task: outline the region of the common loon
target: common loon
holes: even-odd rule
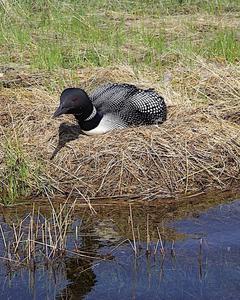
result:
[[[68,88],[63,91],[60,97],[60,104],[52,117],[57,117],[63,114],[73,114],[78,122],[81,129],[85,134],[89,135],[102,134],[114,129],[121,129],[132,126],[159,124],[163,123],[166,119],[167,113],[166,105],[164,99],[152,89],[143,90],[133,85],[125,84],[111,83],[98,87],[93,93],[89,95],[83,90],[79,88]]]

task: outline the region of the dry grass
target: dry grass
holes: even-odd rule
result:
[[[186,192],[203,190],[210,187],[219,188],[226,188],[239,178],[239,127],[220,120],[201,111],[194,110],[185,112],[185,115],[167,122],[162,127],[132,129],[90,140],[86,138],[81,139],[73,144],[71,149],[67,149],[56,160],[52,170],[58,174],[58,187],[66,191],[71,187],[77,187],[86,193],[89,197],[125,195],[151,198]]]
[[[153,86],[169,98],[169,113],[168,120],[161,126],[142,127],[112,132],[98,137],[81,136],[76,140],[66,144],[53,160],[49,159],[58,142],[58,128],[62,120],[52,120],[51,116],[58,101],[58,96],[51,96],[38,85],[25,88],[17,86],[11,89],[5,88],[1,91],[2,103],[0,141],[2,145],[15,131],[15,137],[21,143],[23,150],[27,155],[31,165],[41,164],[42,174],[38,176],[44,183],[46,189],[54,195],[68,194],[77,195],[87,201],[92,198],[105,197],[120,197],[152,199],[185,193],[185,194],[212,189],[227,189],[240,181],[240,123],[239,84],[240,74],[238,66],[220,66],[199,61],[186,68],[180,66],[164,76],[163,81],[157,81],[155,76],[147,76],[147,72],[137,75],[128,67],[115,67],[83,70],[79,71],[79,81],[88,90],[99,84],[109,80],[130,82],[144,86]],[[0,169],[4,172],[6,166],[4,158],[6,154],[1,147],[0,154]],[[66,131],[75,134],[77,127],[70,126]],[[40,186],[36,184],[31,191],[36,193]],[[71,83],[71,77],[66,76],[67,85]],[[67,133],[62,131],[61,138]],[[5,179],[1,178],[3,187]],[[69,119],[73,125],[75,120]]]

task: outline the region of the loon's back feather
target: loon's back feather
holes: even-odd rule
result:
[[[166,120],[166,105],[163,98],[159,95],[152,89],[148,89],[146,90],[140,89],[133,85],[127,84],[112,84],[110,83],[99,87],[89,96],[92,102],[99,112],[100,112],[104,115],[108,114],[112,114],[117,116],[121,118],[126,124],[126,126],[135,125],[161,123]]]

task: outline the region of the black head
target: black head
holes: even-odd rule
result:
[[[66,88],[62,93],[60,97],[60,104],[53,116],[53,117],[57,117],[63,114],[73,114],[84,120],[85,119],[92,113],[93,107],[92,103],[87,94],[84,90],[77,88]]]

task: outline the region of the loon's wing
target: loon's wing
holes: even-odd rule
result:
[[[105,114],[109,113],[116,114],[129,125],[150,124],[158,122],[162,122],[166,120],[166,106],[163,98],[159,95],[152,89],[145,90],[137,88],[136,86],[128,84],[110,84],[98,87],[90,96],[90,98],[97,109],[101,112]]]
[[[132,96],[133,95],[138,92],[139,89],[133,85],[128,84],[124,84],[110,83],[99,87],[92,92],[89,96],[95,107],[100,111],[104,113],[115,113],[119,112],[124,109],[127,105],[128,107],[127,102]]]
[[[143,90],[139,89],[139,91],[132,96],[130,100],[131,103],[134,108],[137,112],[141,113],[143,119],[147,118],[146,119],[146,123],[148,119],[149,122],[156,122],[154,121],[162,122],[166,120],[166,115],[167,111],[165,102],[163,97],[161,96],[156,92],[152,89]]]

